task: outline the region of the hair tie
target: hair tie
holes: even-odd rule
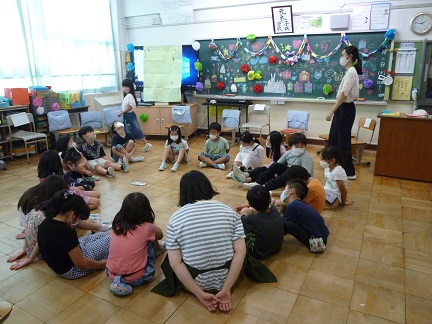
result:
[[[351,65],[356,66],[358,62],[357,58],[353,63],[353,64]]]

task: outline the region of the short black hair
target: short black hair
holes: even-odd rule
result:
[[[249,205],[259,212],[263,212],[269,208],[270,200],[270,195],[269,191],[262,186],[257,185],[250,188],[248,192],[246,197],[249,203]]]
[[[300,179],[304,181],[307,181],[311,176],[307,170],[304,167],[296,165],[291,165],[293,166],[289,167],[290,171],[290,179],[289,178],[286,182],[287,185],[290,180],[291,179]]]
[[[294,145],[298,144],[302,144],[305,146],[307,145],[307,141],[306,136],[302,133],[295,133],[291,135],[288,142],[288,144],[291,148]]]
[[[40,178],[45,178],[49,176],[54,174],[63,175],[63,168],[61,162],[61,160],[57,152],[53,150],[49,150],[42,153],[42,154],[39,161],[37,171],[37,176]]]
[[[56,142],[56,148],[58,152],[62,152],[67,150],[68,148],[68,144],[71,138],[71,136],[69,135],[65,135],[59,137]]]
[[[121,208],[113,220],[112,225],[113,230],[116,235],[127,235],[127,232],[134,230],[137,226],[142,224],[146,222],[150,223],[154,223],[155,217],[154,211],[152,210],[149,199],[141,192],[134,192],[127,195],[124,199]]]
[[[337,147],[332,146],[328,146],[324,148],[321,153],[323,159],[327,161],[333,158],[334,158],[337,164],[339,164],[341,159],[340,153]]]
[[[294,189],[295,192],[297,196],[298,197],[302,200],[305,198],[308,192],[308,188],[306,183],[304,180],[298,179],[292,179],[287,182],[287,186],[288,185],[290,189]]]
[[[211,200],[218,192],[215,190],[210,181],[204,174],[197,170],[193,170],[183,175],[180,181],[179,200],[178,206],[182,206],[194,203],[199,200]]]
[[[74,194],[69,190],[65,189],[54,194],[53,198],[43,203],[40,209],[44,212],[46,218],[51,219],[60,214],[65,214],[71,211],[75,212],[76,220],[84,220],[88,219],[90,215],[90,211],[88,206],[84,201],[82,197]]]
[[[64,156],[63,159],[64,162],[71,162],[72,164],[76,164],[82,157],[80,153],[77,149],[73,148],[71,148],[66,151]]]
[[[79,137],[83,139],[83,135],[87,134],[88,132],[92,132],[95,130],[90,126],[84,126],[82,127],[81,127],[78,133]]]
[[[218,133],[221,132],[221,126],[220,124],[216,122],[212,122],[209,126],[209,131],[212,130],[216,130]]]

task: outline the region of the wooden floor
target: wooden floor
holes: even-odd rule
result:
[[[158,266],[155,280],[147,286],[136,288],[131,296],[120,298],[115,296],[108,290],[110,282],[102,271],[74,281],[59,278],[41,260],[20,271],[10,271],[7,257],[21,249],[23,241],[14,238],[20,230],[16,204],[23,191],[38,182],[36,175],[38,156],[31,157],[32,163],[28,166],[24,158],[8,162],[8,171],[0,171],[0,301],[7,301],[13,304],[13,310],[5,323],[264,323],[432,323],[432,184],[398,179],[373,176],[375,154],[366,154],[365,159],[372,162],[371,167],[357,167],[357,180],[349,182],[348,197],[355,200],[355,205],[331,211],[325,211],[323,215],[331,233],[328,242],[327,251],[321,255],[312,254],[288,235],[279,254],[266,261],[267,266],[277,275],[278,282],[274,284],[257,284],[242,276],[233,290],[233,310],[227,314],[207,312],[193,296],[183,292],[170,299],[151,293],[151,288],[162,279],[160,264],[164,256],[158,257]],[[132,164],[130,174],[118,173],[114,179],[102,178],[95,187],[102,193],[100,213],[104,221],[112,220],[127,193],[141,191],[147,195],[156,214],[156,224],[164,230],[171,215],[177,208],[179,179],[187,170],[198,169],[197,154],[203,148],[205,137],[192,137],[189,164],[180,166],[179,171],[173,174],[168,167],[163,173],[158,171],[163,144],[162,140],[152,139],[153,148],[145,156],[145,162]],[[224,179],[228,170],[202,169],[220,193],[216,199],[231,206],[245,203],[246,190],[239,188],[233,180]],[[307,150],[314,158],[316,177],[323,181],[323,172],[319,165],[318,147],[308,146]],[[135,181],[147,182],[145,187],[135,187],[130,184]],[[232,149],[232,159],[238,150],[238,146]]]

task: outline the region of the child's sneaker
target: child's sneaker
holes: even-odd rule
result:
[[[177,163],[175,163],[171,169],[172,172],[176,172],[178,170],[179,164]]]
[[[249,189],[257,185],[261,185],[260,184],[256,182],[253,182],[249,183],[243,183],[243,187]]]
[[[204,162],[200,162],[199,165],[201,168],[205,168],[209,165],[208,164]]]
[[[131,294],[133,290],[132,286],[128,284],[124,283],[120,281],[121,277],[122,276],[116,276],[113,281],[110,285],[110,291],[116,295],[122,296],[126,296]]]
[[[234,165],[233,167],[232,176],[236,182],[240,185],[241,185],[246,182],[246,177],[242,171],[241,171],[239,167]]]
[[[148,143],[143,147],[145,148],[141,151],[145,152],[149,151],[152,146],[152,144]]]
[[[159,168],[159,171],[164,171],[166,168],[166,166],[164,162],[162,162]]]
[[[227,180],[228,179],[232,179],[233,175],[233,171],[232,171],[230,172],[226,175]]]
[[[107,176],[110,177],[115,177],[115,172],[114,168],[110,167],[108,167],[107,172]]]
[[[131,162],[140,162],[144,160],[144,157],[142,156],[134,156],[132,157],[131,158]]]
[[[225,164],[223,163],[218,163],[220,164],[215,164],[214,167],[218,169],[224,170],[225,168]]]
[[[123,163],[122,170],[125,172],[129,172],[129,162],[127,158],[128,157],[123,157],[122,159]]]

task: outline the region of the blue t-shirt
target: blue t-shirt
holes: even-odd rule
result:
[[[313,208],[300,200],[295,200],[287,205],[284,217],[283,216],[284,229],[286,226],[286,222],[289,221],[293,222],[297,224],[309,233],[315,237],[320,237],[326,240],[329,235],[329,231],[321,215]],[[285,233],[287,234],[286,228]]]

